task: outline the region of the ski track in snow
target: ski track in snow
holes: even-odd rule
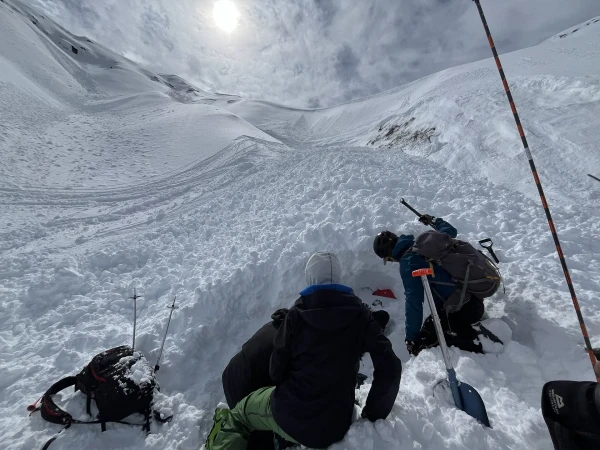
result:
[[[51,445],[53,449],[197,449],[204,443],[216,405],[224,400],[220,376],[227,362],[276,308],[289,306],[304,286],[303,268],[308,256],[316,250],[333,250],[340,256],[346,281],[365,302],[373,303],[372,288],[392,288],[400,298],[403,290],[396,264],[384,266],[372,253],[372,236],[382,229],[417,233],[425,230],[399,202],[402,196],[420,210],[445,218],[468,240],[493,237],[507,290],[486,301],[490,326],[507,341],[501,353],[477,355],[450,349],[459,379],[477,388],[485,402],[493,428],[487,430],[432,391],[446,375],[440,351],[434,348],[410,359],[404,345],[404,309],[402,300],[381,300],[392,317],[388,335],[405,366],[399,396],[387,421],[354,423],[344,440],[330,449],[547,449],[552,447],[539,407],[542,383],[554,379],[592,380],[592,372],[553,243],[493,62],[488,60],[441,72],[392,91],[326,110],[301,111],[225,95],[189,94],[183,80],[151,73],[92,42],[74,36],[14,0],[0,3],[0,151],[5,157],[0,168],[0,410],[0,448],[37,449],[60,428],[24,410],[56,380],[80,370],[98,351],[131,342],[134,286],[139,294],[136,347],[155,363],[173,294],[180,308],[174,312],[158,376],[162,389],[156,401],[159,410],[175,414],[171,424],[155,425],[149,436],[125,426],[109,425],[106,433],[95,427],[73,426]],[[600,287],[598,194],[600,185],[585,173],[600,174],[597,129],[600,124],[600,23],[591,21],[586,30],[502,57],[548,197],[593,344],[599,344],[600,318],[596,300]],[[87,420],[83,396],[64,390],[57,401],[78,419]],[[369,357],[364,357],[362,372],[373,375]],[[356,392],[364,403],[369,383]],[[87,46],[74,57],[70,45]]]

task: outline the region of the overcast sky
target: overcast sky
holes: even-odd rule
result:
[[[39,7],[73,33],[87,36],[123,55],[157,72],[175,74],[213,90],[295,106],[323,107],[393,88],[442,69],[491,56],[475,4],[468,0],[233,0],[240,13],[239,26],[230,34],[216,27],[213,18],[214,0],[24,0]],[[534,45],[567,28],[600,14],[600,0],[481,0],[498,49],[502,53]]]

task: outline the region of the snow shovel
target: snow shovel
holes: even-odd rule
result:
[[[448,375],[449,384],[456,407],[465,412],[487,427],[491,427],[484,403],[479,393],[471,386],[465,383],[458,381],[449,354],[444,334],[434,301],[428,280],[426,275],[432,275],[434,271],[430,268],[412,271],[412,277],[421,277],[426,296],[431,312],[434,321],[435,327]]]

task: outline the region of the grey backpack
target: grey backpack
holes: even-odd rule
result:
[[[492,296],[498,289],[502,280],[497,267],[480,251],[474,248],[470,243],[452,238],[448,234],[432,230],[429,230],[418,236],[411,250],[427,259],[430,263],[440,266],[452,276],[454,283],[437,282],[434,275],[430,281],[431,285],[452,285],[457,287],[456,291],[449,298],[445,300],[444,307],[447,313],[455,312],[461,309],[463,305],[469,301],[472,296],[482,299]]]

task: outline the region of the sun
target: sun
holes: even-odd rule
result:
[[[215,3],[213,13],[213,17],[217,26],[223,30],[227,32],[231,32],[238,26],[239,13],[237,9],[233,3],[229,0],[219,0]]]

